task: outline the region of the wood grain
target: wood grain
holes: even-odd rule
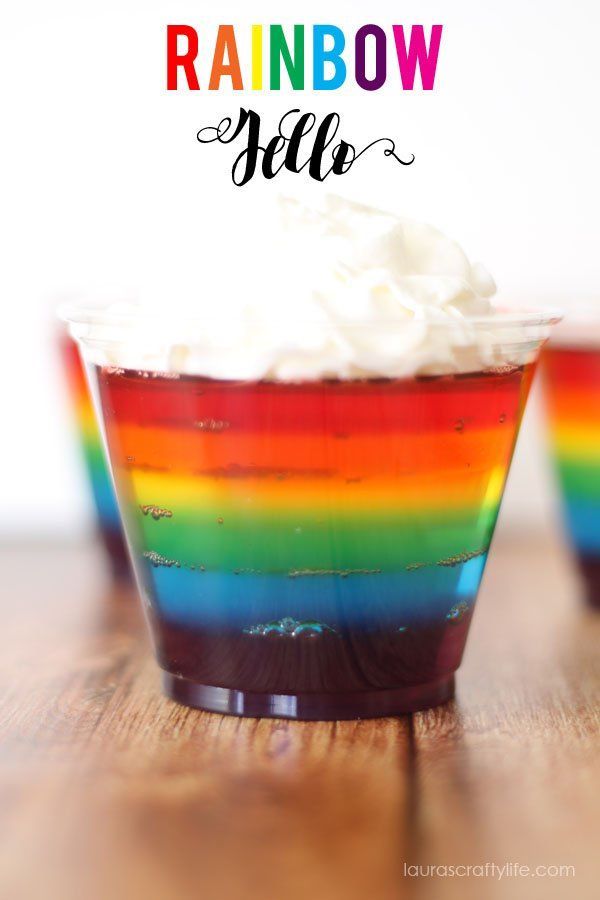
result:
[[[577,604],[577,585],[561,547],[550,538],[522,544],[498,544],[487,574],[455,703],[412,717],[335,724],[233,719],[184,709],[160,696],[158,675],[134,598],[126,590],[115,591],[102,575],[101,563],[92,548],[42,545],[7,547],[0,552],[4,589],[0,608],[4,648],[0,665],[0,898],[10,900],[118,900],[298,898],[479,898],[596,897],[600,778],[599,751],[600,620]],[[575,865],[575,877],[436,878],[406,876],[404,865],[486,864]]]

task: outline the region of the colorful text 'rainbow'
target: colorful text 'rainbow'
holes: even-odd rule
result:
[[[403,90],[413,91],[418,70],[423,90],[433,90],[434,86],[443,26],[438,24],[432,26],[428,38],[423,25],[392,25],[389,39],[385,29],[375,24],[365,24],[358,29],[350,42],[341,27],[332,24],[294,25],[288,37],[280,24],[252,24],[249,34],[239,35],[233,25],[222,24],[218,26],[208,74],[208,90],[215,91],[224,86],[239,91],[246,89],[277,91],[281,89],[283,69],[293,90],[331,91],[339,89],[352,77],[360,88],[367,91],[379,90],[385,83],[394,58],[398,68],[397,83]],[[184,84],[191,90],[202,89],[197,67],[208,61],[200,53],[200,40],[198,31],[190,25],[167,25],[167,90],[176,90]],[[206,46],[206,37],[202,38],[202,47]]]

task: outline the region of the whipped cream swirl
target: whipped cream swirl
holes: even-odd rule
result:
[[[306,207],[292,200],[282,201],[283,229],[281,247],[275,248],[259,279],[252,277],[218,301],[215,297],[207,310],[191,295],[184,303],[165,295],[146,305],[117,304],[108,307],[100,332],[97,319],[75,329],[96,362],[122,367],[207,376],[222,379],[271,379],[287,381],[324,378],[402,377],[418,374],[445,374],[475,371],[506,364],[506,353],[494,336],[493,307],[489,299],[495,292],[494,280],[480,264],[471,264],[459,245],[432,227],[333,196],[325,196],[320,207]],[[513,363],[521,363],[517,334]]]

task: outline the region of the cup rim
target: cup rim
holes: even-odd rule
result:
[[[589,323],[594,325],[600,323],[600,305],[594,305],[590,302],[585,304],[578,304],[571,307],[567,307],[564,312],[563,319],[565,325],[573,324],[574,325],[583,325]]]
[[[60,305],[57,312],[59,319],[72,326],[127,327],[164,323],[168,320],[171,326],[207,323],[218,320],[217,316],[204,312],[179,314],[170,309],[152,310],[140,306],[135,309],[114,309],[114,304],[98,303],[68,302]],[[549,326],[557,324],[565,319],[565,310],[556,306],[523,308],[496,306],[491,314],[449,318],[441,320],[426,320],[429,327],[450,329],[467,325],[479,328],[533,326]],[[381,317],[374,321],[361,317],[349,317],[340,319],[318,320],[308,315],[304,316],[286,312],[282,308],[281,315],[269,315],[269,321],[291,320],[300,323],[310,323],[330,327],[339,326],[348,327],[383,326],[404,327],[410,326],[420,321],[417,317]],[[247,315],[244,319],[249,322],[259,320]]]

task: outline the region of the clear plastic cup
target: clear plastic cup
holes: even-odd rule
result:
[[[560,326],[542,354],[545,396],[549,427],[548,433],[561,500],[565,527],[585,588],[585,595],[590,605],[600,610],[600,300],[597,307],[575,309]]]
[[[58,339],[62,365],[67,382],[70,402],[94,507],[96,527],[113,579],[125,582],[130,576],[130,566],[117,503],[101,437],[77,344],[66,332],[61,332]]]
[[[537,356],[557,316],[552,311],[469,319],[469,328],[488,348],[489,360],[475,371],[388,378],[372,377],[294,381],[217,379],[182,373],[171,366],[194,333],[210,334],[211,321],[181,320],[161,327],[144,315],[118,315],[87,308],[67,312],[72,332],[81,344],[102,420],[130,549],[167,694],[185,704],[223,713],[308,719],[337,719],[396,714],[432,706],[453,697],[455,672],[459,666]],[[388,354],[397,345],[400,360],[418,322],[386,321],[378,324],[344,323],[347,328],[380,329]],[[459,327],[445,321],[429,337],[460,344]]]

